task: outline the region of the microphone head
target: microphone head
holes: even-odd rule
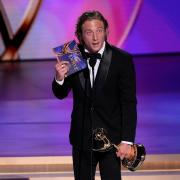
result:
[[[86,57],[91,59],[89,59],[89,64],[93,69],[96,63],[97,59],[101,59],[101,54],[99,53],[95,53],[89,54],[91,53],[86,53]]]
[[[96,63],[97,59],[92,58],[94,59],[90,58],[89,63],[89,64],[93,69]]]

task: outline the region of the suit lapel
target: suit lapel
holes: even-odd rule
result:
[[[79,73],[79,77],[81,85],[84,91],[86,92],[87,96],[90,96],[91,90],[90,78],[89,74],[89,70],[87,67],[86,69]]]
[[[104,84],[106,80],[108,73],[112,57],[112,51],[109,44],[106,43],[106,47],[104,52],[103,55],[102,59],[99,66],[95,81],[95,85],[94,86],[96,94],[99,90],[100,91]]]
[[[90,95],[91,89],[90,78],[89,73],[89,69],[87,68],[85,69],[78,74],[81,85],[83,89],[86,93],[89,97]],[[85,56],[84,48],[83,46],[79,44],[78,47],[79,48],[84,59],[86,59],[86,54]]]

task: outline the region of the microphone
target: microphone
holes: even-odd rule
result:
[[[91,67],[91,68],[95,68],[94,67],[96,63],[97,59],[91,59],[90,57],[89,64]]]

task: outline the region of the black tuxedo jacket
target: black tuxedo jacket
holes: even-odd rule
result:
[[[119,49],[106,43],[105,50],[97,73],[93,90],[93,94],[90,86],[89,75],[89,70],[87,69],[65,78],[63,85],[60,85],[54,80],[52,84],[52,89],[54,94],[57,98],[61,99],[65,98],[68,94],[70,90],[72,90],[73,96],[73,108],[71,116],[70,142],[74,147],[78,148],[89,149],[91,146],[91,137],[92,129],[99,128],[105,128],[108,134],[108,138],[114,143],[118,144],[122,141],[127,141],[134,142],[136,127],[137,112],[136,111],[136,96],[135,73],[134,66],[132,60],[132,56],[126,52]]]

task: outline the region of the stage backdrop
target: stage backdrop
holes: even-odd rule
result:
[[[179,10],[180,4],[180,0],[168,0],[164,1],[156,0],[117,0],[68,0],[10,0],[0,0],[0,20],[1,24],[0,45],[0,50],[1,60],[24,59],[45,59],[54,57],[51,48],[76,38],[75,37],[74,32],[77,19],[81,14],[83,12],[89,10],[99,10],[108,19],[110,26],[108,38],[109,42],[134,54],[160,53],[179,52],[180,50],[180,20],[179,22],[180,16]]]

